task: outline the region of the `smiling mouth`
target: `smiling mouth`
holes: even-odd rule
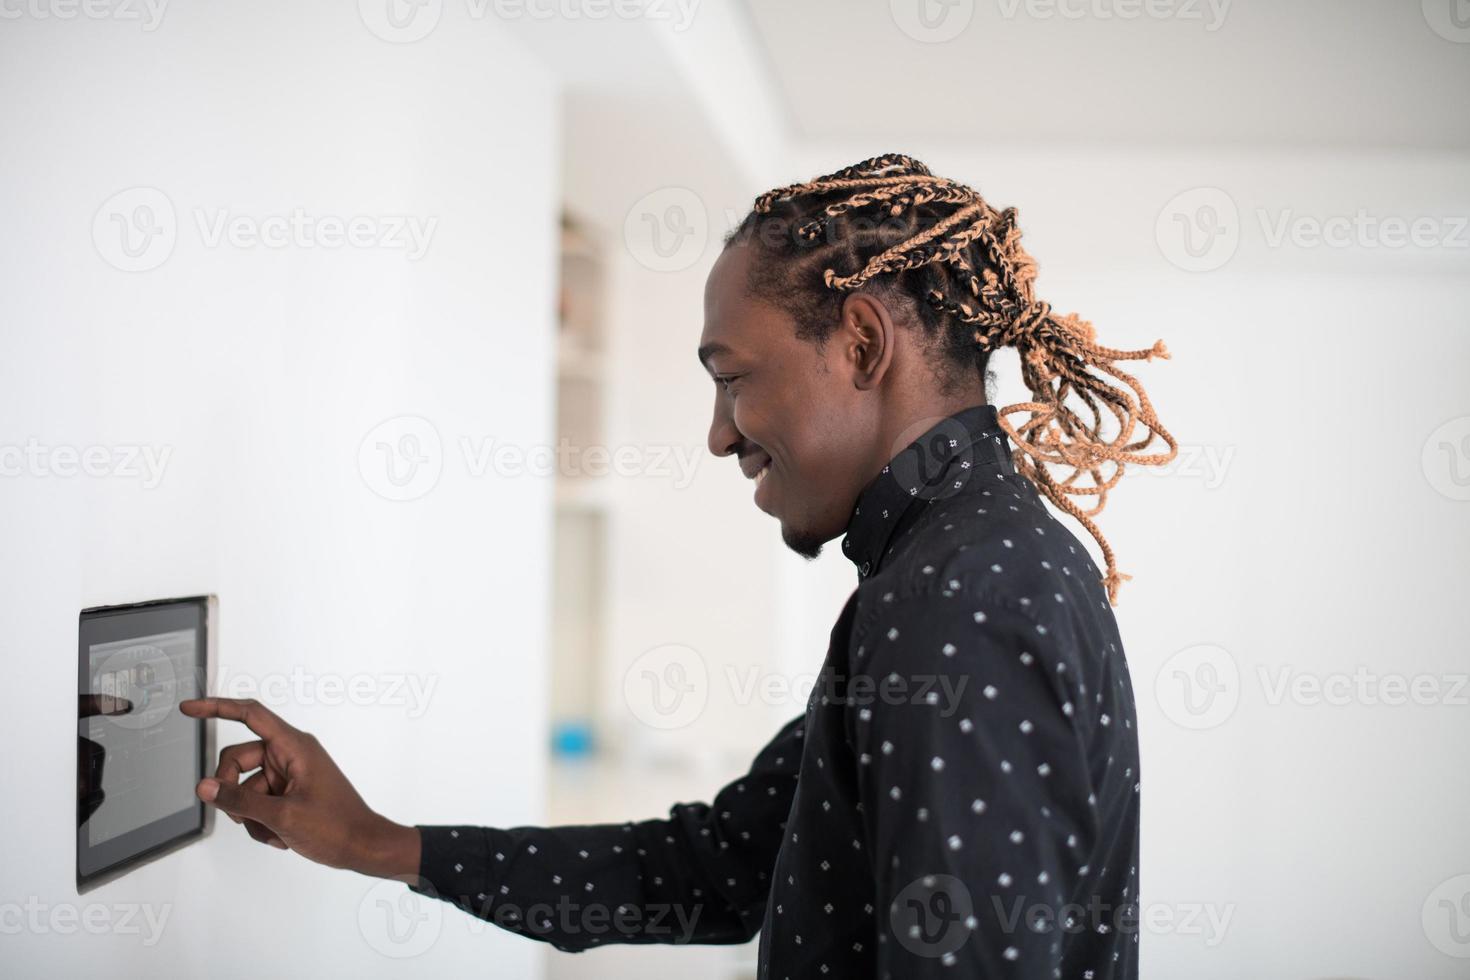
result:
[[[751,479],[758,488],[769,473],[771,464],[768,460],[754,475]]]

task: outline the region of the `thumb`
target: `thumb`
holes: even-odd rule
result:
[[[205,778],[197,785],[196,792],[200,799],[213,805],[233,816],[256,821],[273,830],[277,830],[283,801],[280,797],[245,790],[238,783],[224,782],[211,778]]]

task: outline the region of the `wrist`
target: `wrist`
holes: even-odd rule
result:
[[[419,871],[421,856],[421,836],[417,827],[399,824],[379,816],[377,826],[372,833],[365,835],[367,845],[359,860],[355,863],[354,870],[369,876],[416,882]]]

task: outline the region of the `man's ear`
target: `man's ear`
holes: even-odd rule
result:
[[[831,339],[839,341],[843,362],[852,373],[853,383],[858,390],[869,390],[877,387],[886,375],[892,362],[896,338],[895,324],[885,304],[873,295],[852,292],[844,301],[837,336]]]

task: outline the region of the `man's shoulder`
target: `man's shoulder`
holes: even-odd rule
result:
[[[871,595],[950,597],[944,593],[985,596],[1024,607],[1035,603],[1040,595],[1060,593],[1106,602],[1100,572],[1078,537],[1037,501],[1019,495],[1012,499],[972,495],[931,503],[921,520],[903,534],[907,540],[895,541],[895,554],[863,587]]]
[[[1097,566],[1078,537],[1046,508],[1035,493],[967,494],[933,502],[896,547],[892,558],[857,590],[852,636],[858,640],[900,608],[911,621],[917,616],[937,623],[971,621],[997,629],[1008,626],[1033,636],[1037,642],[1084,648],[1117,641],[1117,627]]]
[[[1097,697],[1106,685],[1117,685],[1126,673],[1122,640],[1097,567],[1076,535],[1042,507],[995,508],[972,495],[936,504],[914,528],[913,539],[856,590],[846,648],[839,654],[849,674],[932,673],[977,677],[971,697],[984,697],[991,686],[1011,692],[1031,691],[1030,704],[1051,703],[1069,722],[1093,727],[1108,708]],[[975,520],[966,520],[961,508],[968,508]]]

